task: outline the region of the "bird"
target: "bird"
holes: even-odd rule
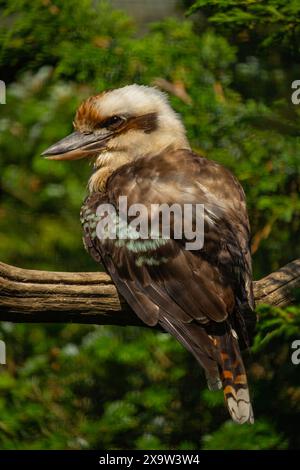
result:
[[[111,277],[119,293],[127,302],[137,316],[149,327],[159,327],[176,338],[196,359],[204,370],[209,390],[223,389],[225,404],[234,423],[253,423],[254,419],[247,378],[241,351],[249,347],[254,333],[256,320],[252,283],[252,263],[250,249],[250,228],[245,194],[241,185],[232,173],[222,165],[195,152],[191,148],[182,119],[171,106],[165,93],[152,86],[131,84],[118,88],[106,90],[85,100],[77,110],[74,122],[74,132],[49,147],[42,155],[49,160],[74,160],[84,158],[92,159],[93,171],[88,183],[88,195],[83,204],[80,215],[83,228],[83,239],[86,249],[96,262],[101,263]],[[124,221],[121,216],[120,197],[126,197],[128,205],[143,204],[147,209],[156,204],[178,205],[181,209],[185,204],[199,204],[203,206],[203,221],[204,239],[203,246],[196,250],[187,250],[185,240],[174,237],[174,225],[170,230],[170,237],[162,236],[160,225],[157,237],[139,238],[127,231],[125,237],[97,236],[97,224],[102,220],[97,211],[99,206],[110,204],[115,210],[114,224],[120,227]]]

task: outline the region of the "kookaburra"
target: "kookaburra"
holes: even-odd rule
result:
[[[158,325],[176,338],[189,351],[193,354],[205,371],[210,390],[223,388],[225,400],[231,417],[238,423],[254,422],[246,375],[239,348],[249,344],[255,321],[252,281],[251,257],[249,247],[250,232],[244,192],[240,184],[226,168],[193,152],[188,142],[183,124],[169,104],[165,95],[155,88],[133,84],[122,88],[107,91],[89,98],[83,102],[77,111],[74,123],[75,131],[46,150],[43,155],[52,160],[73,160],[85,157],[94,159],[94,170],[88,184],[89,194],[82,207],[81,218],[83,225],[85,246],[95,260],[102,263],[112,278],[118,290],[141,320],[150,326]],[[187,250],[183,240],[171,236],[147,239],[98,237],[96,233],[97,209],[101,204],[113,204],[118,215],[119,196],[127,196],[128,205],[139,203],[148,207],[153,204],[202,204],[204,208],[204,246],[198,250]]]

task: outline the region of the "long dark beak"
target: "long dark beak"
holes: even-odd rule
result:
[[[47,159],[56,160],[75,160],[95,155],[99,153],[99,151],[104,149],[108,140],[111,136],[113,132],[106,131],[98,135],[94,133],[85,134],[77,131],[59,141],[55,144],[51,146],[42,153]]]

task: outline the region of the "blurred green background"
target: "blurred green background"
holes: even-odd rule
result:
[[[68,0],[0,0],[0,79],[7,83],[7,105],[0,105],[0,260],[20,267],[63,271],[100,270],[82,248],[79,212],[90,170],[86,162],[70,163],[43,161],[39,154],[48,146],[71,131],[74,112],[81,101],[94,92],[135,82],[171,87],[170,101],[182,116],[193,148],[229,167],[243,184],[247,196],[253,235],[252,243],[255,278],[260,278],[300,255],[299,230],[300,107],[291,103],[291,81],[300,78],[300,5],[298,0],[171,1],[163,2]],[[202,373],[193,358],[168,335],[140,328],[102,327],[78,325],[18,325],[4,322],[0,326],[0,336],[7,344],[7,366],[0,366],[0,449],[271,449],[300,448],[300,391],[299,368],[291,363],[291,342],[300,336],[300,311],[296,305],[283,309],[262,306],[256,341],[247,359],[256,423],[239,427],[229,421],[221,393],[208,392]]]

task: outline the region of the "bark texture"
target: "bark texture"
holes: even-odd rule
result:
[[[128,325],[145,326],[130,309],[124,301],[120,298],[112,281],[106,273],[71,273],[40,271],[23,269],[0,263],[0,321],[39,323],[68,322],[107,325],[119,325],[124,326]],[[254,289],[256,304],[263,303],[278,306],[285,306],[293,303],[294,299],[293,291],[300,286],[300,258],[290,263],[273,273],[254,283]]]

